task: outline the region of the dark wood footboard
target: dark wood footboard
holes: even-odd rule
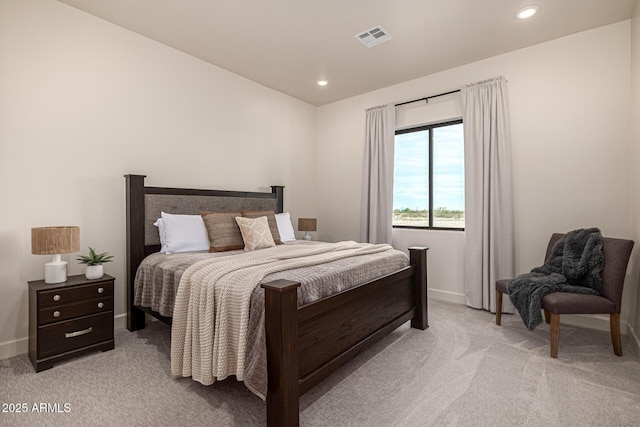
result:
[[[411,247],[410,252],[411,265],[399,271],[300,307],[296,305],[299,283],[283,280],[261,284],[265,291],[265,320],[268,368],[267,426],[297,426],[299,422],[299,397],[320,381],[368,347],[407,321],[411,320],[411,326],[420,329],[428,328],[427,295],[427,247]]]

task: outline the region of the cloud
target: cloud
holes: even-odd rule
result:
[[[429,134],[427,130],[396,135],[395,152],[394,185],[394,208],[427,209],[429,180],[428,174],[429,156]],[[434,193],[433,198],[434,208],[441,207],[458,210],[464,210],[464,147],[462,143],[462,124],[433,129],[434,141],[433,153],[434,159],[433,171],[434,187]]]

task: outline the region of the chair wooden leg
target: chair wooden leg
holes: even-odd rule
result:
[[[546,323],[549,324],[550,324],[550,314],[548,310],[544,309],[544,314]]]
[[[502,292],[498,291],[497,290],[496,301],[496,325],[501,325],[502,304],[503,294]]]
[[[620,332],[620,313],[610,313],[610,326],[612,342],[614,350],[615,355],[620,357],[623,356]]]
[[[551,327],[550,336],[550,356],[553,358],[557,358],[559,341],[559,327],[560,315],[555,313],[550,313],[550,323]]]

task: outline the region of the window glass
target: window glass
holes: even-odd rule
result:
[[[462,124],[433,128],[433,206],[434,210],[433,221],[433,227],[456,228],[464,228],[464,153]]]
[[[394,225],[429,227],[429,222],[428,210],[429,206],[429,175],[428,171],[429,159],[429,130],[397,135],[395,139],[395,150],[393,207],[394,211],[393,220]]]
[[[393,212],[393,227],[406,227],[464,229],[464,153],[462,120],[396,131],[395,142]]]

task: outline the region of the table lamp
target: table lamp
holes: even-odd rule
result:
[[[317,230],[317,218],[298,218],[298,231],[305,231],[306,233],[303,238],[305,240],[311,240],[311,236],[309,232]]]
[[[45,264],[45,283],[52,284],[65,282],[67,279],[67,262],[61,260],[60,254],[76,252],[80,251],[79,232],[79,227],[73,226],[57,226],[53,227],[40,227],[31,229],[32,254],[47,255],[53,255],[52,260]]]

